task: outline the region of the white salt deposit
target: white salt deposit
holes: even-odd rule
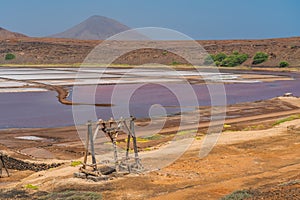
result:
[[[48,91],[48,90],[41,88],[0,88],[0,93],[9,93],[24,92],[41,92]]]
[[[255,83],[260,81],[254,80],[241,79],[239,75],[227,73],[202,72],[185,70],[181,71],[175,71],[157,68],[155,69],[144,68],[123,69],[103,68],[98,68],[0,68],[0,92],[13,92],[36,91],[47,91],[39,88],[11,88],[14,87],[20,87],[28,84],[26,81],[30,80],[41,83],[52,85],[62,85],[66,86],[79,85],[104,84],[113,84],[136,83],[148,83],[171,82],[180,82],[185,81],[184,76],[192,76],[200,80],[202,79],[215,82],[234,83]],[[19,81],[13,81],[1,79],[1,77],[4,78],[19,80]],[[81,74],[78,76],[77,72]]]
[[[18,136],[20,137],[15,137],[16,139],[29,140],[40,141],[38,140],[43,140],[45,139],[40,137],[34,136]]]

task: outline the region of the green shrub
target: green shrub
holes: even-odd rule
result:
[[[221,64],[221,62],[217,61],[215,61],[215,65],[218,66],[222,65]]]
[[[279,63],[279,67],[282,68],[288,67],[289,65],[289,63],[285,61],[283,61]]]
[[[215,55],[210,55],[205,58],[204,64],[207,65],[211,65],[213,61],[215,65],[218,66],[232,67],[240,65],[245,62],[248,58],[248,55],[246,54],[241,54],[237,51],[233,51],[231,55],[228,56],[224,53],[219,53]]]
[[[217,54],[213,57],[213,58],[215,62],[217,61],[221,62],[227,58],[227,55],[224,53],[219,53]]]
[[[16,58],[16,56],[14,54],[10,53],[9,53],[5,55],[5,60],[12,60]]]
[[[253,60],[252,64],[256,65],[257,64],[263,63],[264,62],[268,59],[269,55],[263,52],[257,52],[254,57]]]
[[[235,55],[239,55],[239,52],[237,51],[233,51],[232,54]]]
[[[26,187],[24,188],[28,189],[37,190],[38,188],[39,187],[31,184],[28,184],[24,186]]]
[[[240,65],[243,63],[248,59],[248,55],[246,54],[241,54],[237,52],[233,52],[232,54],[227,57],[221,62],[220,66],[228,67],[232,67]]]
[[[180,63],[176,61],[174,61],[170,64],[173,65],[180,65]]]
[[[83,163],[80,161],[72,161],[70,165],[70,166],[75,167],[81,165]]]
[[[214,57],[213,59],[214,55],[207,55],[204,60],[204,65],[207,65],[205,66],[209,65],[208,66],[211,65],[214,63]]]

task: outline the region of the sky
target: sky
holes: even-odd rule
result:
[[[42,37],[63,31],[83,21],[93,15],[99,15],[112,18],[132,28],[151,27],[160,27],[172,29],[183,33],[194,39],[202,40],[211,39],[255,39],[300,36],[300,0],[84,0],[0,0],[0,27],[13,31],[22,33],[29,36]]]

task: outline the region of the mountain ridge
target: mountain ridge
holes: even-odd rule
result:
[[[96,15],[94,15],[85,20],[78,24],[62,32],[55,34],[49,36],[49,37],[54,38],[67,38],[71,39],[90,40],[104,40],[116,34],[130,29],[129,27],[113,19],[107,17]]]
[[[10,31],[1,27],[0,28],[0,38],[3,39],[10,39],[14,38],[29,37],[25,35],[20,33]]]

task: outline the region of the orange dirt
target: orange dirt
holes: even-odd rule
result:
[[[13,177],[1,179],[1,187],[11,189],[23,189],[24,185],[30,184],[38,186],[40,191],[48,192],[69,190],[84,191],[92,191],[101,193],[105,199],[217,199],[236,190],[254,188],[259,188],[253,194],[266,196],[266,191],[278,190],[283,195],[294,195],[299,193],[299,184],[293,184],[293,191],[282,187],[278,188],[278,185],[297,179],[300,167],[300,154],[297,150],[300,146],[299,124],[300,120],[286,122],[275,127],[269,126],[279,118],[300,112],[298,108],[299,99],[288,97],[266,101],[230,106],[227,111],[233,115],[238,108],[242,114],[243,108],[252,108],[253,113],[247,113],[236,119],[231,119],[226,122],[231,124],[238,123],[242,126],[262,124],[272,128],[264,130],[242,131],[227,131],[222,134],[217,144],[209,155],[202,159],[198,157],[202,139],[195,141],[188,151],[172,164],[158,171],[138,175],[129,175],[122,178],[96,183],[80,179],[73,178],[73,173],[78,171],[78,167],[71,167],[69,161],[64,165],[54,169],[38,172],[25,172],[11,171]],[[73,128],[66,127],[57,129],[42,129],[20,130],[1,131],[1,141],[3,149],[12,155],[30,159],[30,157],[18,153],[22,148],[27,150],[27,154],[34,147],[43,148],[52,153],[56,158],[67,159],[79,159],[80,153],[83,149]],[[40,142],[32,141],[17,141],[14,137],[28,134],[48,138],[48,145],[46,140],[43,146]],[[267,105],[273,105],[273,112],[267,113],[261,113],[258,117],[256,110]],[[42,159],[46,162],[50,162],[51,160]],[[294,129],[287,128],[293,125]],[[239,124],[235,126],[239,129]]]

